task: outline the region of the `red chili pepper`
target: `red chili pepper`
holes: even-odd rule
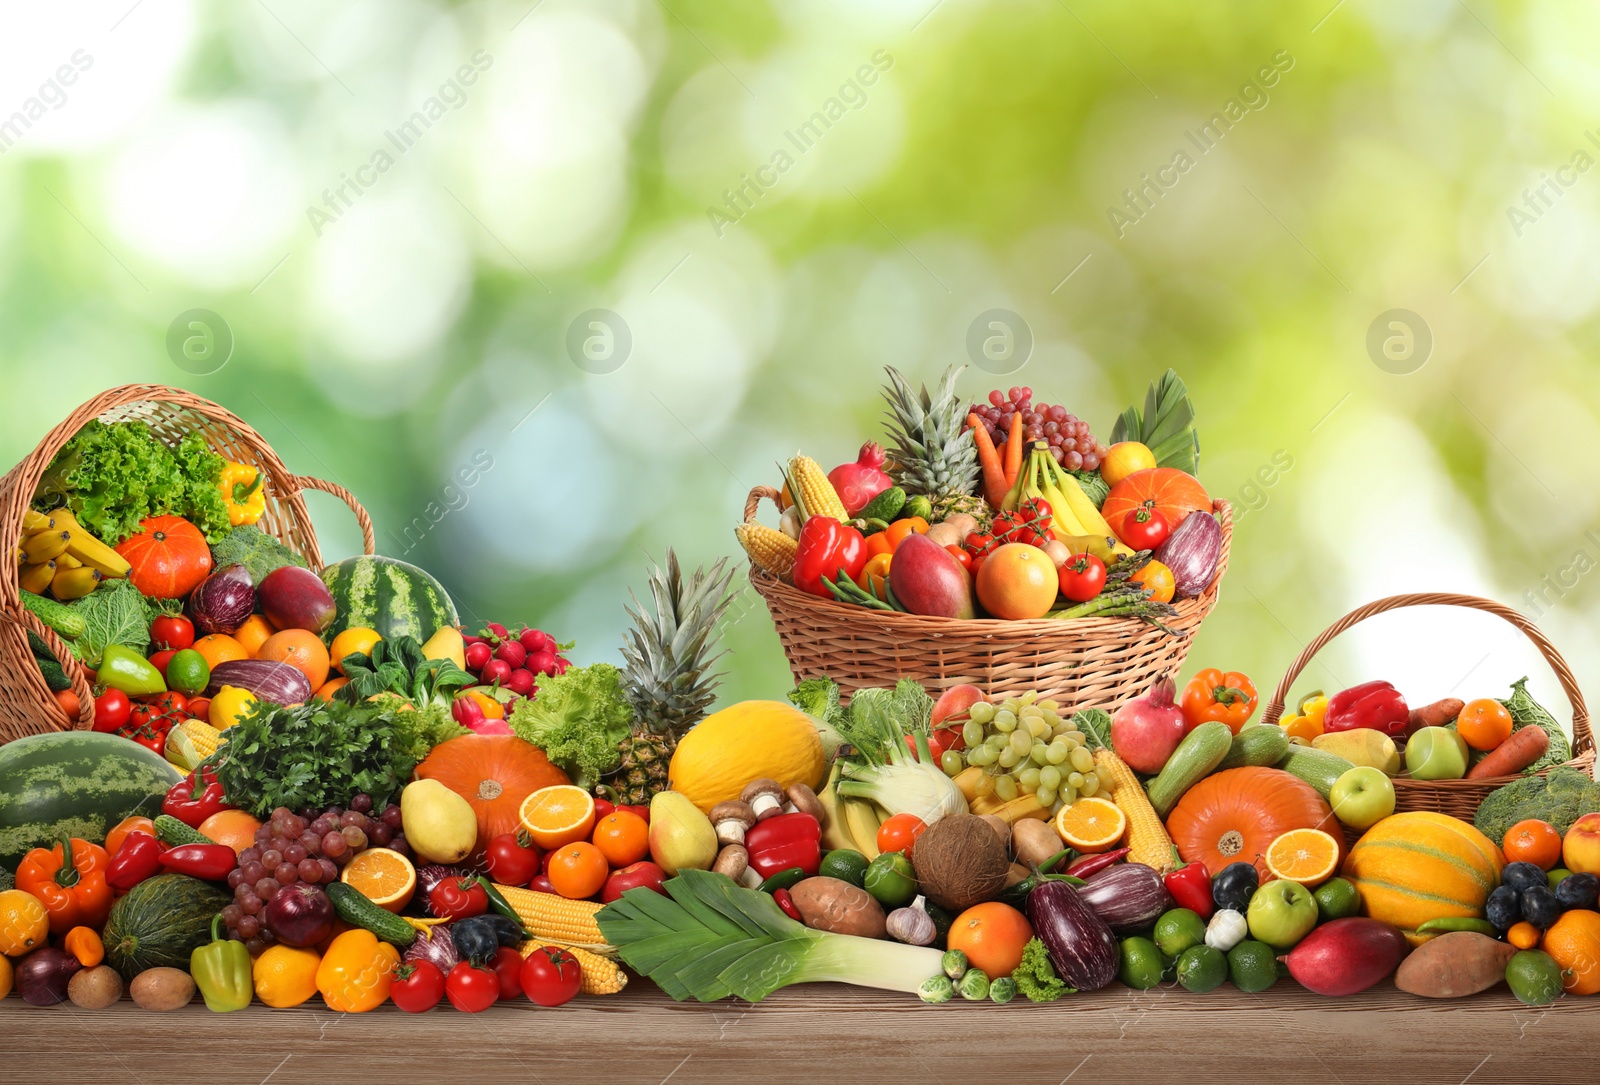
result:
[[[792,896],[788,889],[779,888],[775,890],[772,895],[775,902],[786,915],[797,921],[802,921],[801,914],[793,901]]]
[[[128,834],[107,868],[106,880],[110,887],[120,893],[126,893],[136,885],[161,872],[161,846],[155,837],[142,831],[133,831]]]
[[[1325,734],[1364,728],[1379,730],[1392,738],[1404,735],[1409,718],[1409,709],[1402,695],[1387,681],[1378,680],[1353,687],[1335,695],[1329,702],[1324,725]]]
[[[1122,848],[1107,852],[1082,856],[1074,860],[1063,873],[1085,879],[1125,858],[1130,852],[1131,848]]]
[[[858,577],[868,557],[865,539],[860,532],[830,517],[812,516],[802,526],[797,548],[793,575],[796,586],[805,591],[826,598],[834,597],[822,582],[824,577],[834,581],[842,568],[853,580]]]
[[[1177,905],[1195,912],[1203,919],[1209,918],[1214,909],[1210,885],[1210,875],[1203,863],[1191,862],[1164,877],[1163,883]]]
[[[237,855],[230,846],[221,844],[186,844],[162,852],[159,857],[160,865],[167,871],[207,881],[223,881],[237,866]]]
[[[649,809],[648,805],[625,805],[615,805],[614,810],[619,811],[632,813],[649,823]]]
[[[198,828],[201,823],[214,814],[232,808],[226,801],[223,787],[217,780],[214,769],[208,767],[192,773],[169,790],[163,802],[162,813],[172,816],[193,828]]]
[[[745,846],[749,854],[749,866],[764,879],[778,872],[795,868],[802,868],[807,875],[816,875],[820,864],[821,854],[820,840],[821,830],[818,820],[809,814],[798,812],[774,816],[759,822],[746,832]]]

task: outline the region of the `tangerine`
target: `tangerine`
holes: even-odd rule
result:
[[[331,701],[335,693],[342,687],[348,683],[349,679],[342,676],[329,679],[314,691],[314,698],[326,702]]]
[[[1152,560],[1128,579],[1151,591],[1151,599],[1155,602],[1171,602],[1175,594],[1175,579],[1171,569],[1163,563]]]
[[[986,902],[968,909],[956,917],[949,930],[947,944],[949,949],[959,949],[965,953],[970,964],[992,977],[1008,975],[1021,963],[1024,948],[1034,933],[1026,917],[1014,907],[1001,902]]]
[[[1479,698],[1467,703],[1458,715],[1456,723],[1457,731],[1468,746],[1481,751],[1492,750],[1509,738],[1513,729],[1513,722],[1510,713],[1499,701],[1489,698]]]
[[[617,810],[600,819],[595,825],[592,842],[613,868],[623,867],[646,858],[649,854],[648,825],[643,818],[629,811]]]
[[[231,636],[240,643],[249,654],[251,658],[255,658],[262,644],[277,631],[270,621],[262,614],[252,614]]]
[[[243,660],[250,658],[250,653],[240,641],[226,634],[210,634],[197,639],[192,646],[205,660],[208,667],[213,671],[222,662]]]
[[[237,854],[256,845],[255,834],[263,823],[245,811],[234,809],[221,811],[204,820],[198,828],[200,833],[216,843],[229,845]]]
[[[599,892],[610,873],[610,867],[603,852],[593,843],[580,841],[563,846],[551,855],[546,874],[557,894],[570,899],[585,899]]]
[[[1502,850],[1508,862],[1525,861],[1532,863],[1547,871],[1559,865],[1562,857],[1563,837],[1550,823],[1537,819],[1527,819],[1514,824],[1505,834]]]
[[[329,653],[317,634],[301,629],[287,629],[273,634],[261,645],[257,655],[258,659],[289,664],[306,676],[312,690],[318,689],[327,681],[330,667]]]
[[[997,618],[1012,620],[1042,618],[1054,606],[1059,588],[1059,575],[1049,555],[1037,547],[1019,543],[1008,543],[998,548],[985,559],[976,577],[977,596],[984,609]]]

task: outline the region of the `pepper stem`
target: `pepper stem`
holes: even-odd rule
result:
[[[224,920],[220,912],[213,917],[211,924],[211,937],[214,942],[223,941],[222,928]]]
[[[70,888],[77,885],[80,879],[73,861],[72,839],[66,836],[62,839],[63,853],[63,862],[54,879],[59,885],[65,888]]]
[[[1234,687],[1221,686],[1213,688],[1213,698],[1218,704],[1227,705],[1248,701],[1250,697],[1242,690]]]

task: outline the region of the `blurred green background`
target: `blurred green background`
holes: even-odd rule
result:
[[[577,643],[577,660],[616,659],[626,593],[669,545],[692,564],[738,553],[731,531],[750,487],[774,482],[774,461],[802,448],[831,468],[880,433],[883,365],[926,381],[961,360],[977,314],[1004,308],[1033,343],[1007,374],[968,369],[966,394],[1023,383],[1108,432],[1115,415],[1169,365],[1187,380],[1201,418],[1203,483],[1243,508],[1223,597],[1189,660],[1244,669],[1269,688],[1310,638],[1350,608],[1387,593],[1440,590],[1493,595],[1537,619],[1593,688],[1599,491],[1595,306],[1600,302],[1600,71],[1592,64],[1600,7],[1543,0],[1333,0],[1233,6],[1041,0],[477,2],[116,3],[6,8],[0,35],[0,199],[0,455],[15,463],[72,407],[106,386],[139,380],[180,385],[225,404],[260,430],[294,470],[336,480],[359,494],[379,526],[379,548],[439,574],[471,620],[527,621]],[[1551,675],[1516,632],[1490,618],[1430,609],[1373,621],[1320,655],[1301,688],[1392,676],[1414,700],[1499,693],[1520,674],[1566,719]],[[788,672],[761,602],[748,588],[727,625],[724,698],[783,695]],[[214,312],[234,339],[230,357],[177,364],[166,343],[175,317],[193,308]],[[310,497],[327,556],[358,548],[353,520],[331,497]],[[456,470],[485,455],[493,464],[470,489],[450,489]],[[617,314],[609,331],[578,320],[595,308]]]

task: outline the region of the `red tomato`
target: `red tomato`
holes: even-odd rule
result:
[[[520,977],[523,964],[523,959],[517,950],[502,946],[489,963],[499,982],[498,998],[502,1001],[512,1000],[523,993]]]
[[[643,886],[666,896],[663,884],[667,876],[663,868],[647,859],[613,871],[608,877],[601,890],[601,903],[609,903],[621,897],[628,889]]]
[[[493,880],[504,885],[523,887],[540,871],[542,858],[540,850],[535,846],[522,844],[517,833],[505,833],[492,839],[485,850],[488,873]]]
[[[163,754],[165,746],[165,731],[159,728],[154,723],[145,723],[136,726],[132,724],[116,733],[150,750],[158,755]]]
[[[1171,533],[1170,523],[1164,514],[1155,508],[1155,500],[1146,500],[1122,520],[1121,540],[1135,550],[1156,550]]]
[[[972,564],[972,556],[961,546],[957,544],[952,544],[943,548],[952,555],[964,569],[970,572]]]
[[[124,727],[130,729],[149,726],[160,714],[160,710],[148,702],[142,701],[132,705]]]
[[[176,649],[169,649],[154,653],[149,660],[163,676],[165,678],[167,666],[171,659],[176,653]]]
[[[152,622],[150,630],[152,646],[164,650],[180,650],[192,647],[195,639],[193,623],[187,618],[180,616],[163,615]]]
[[[397,1007],[406,1013],[418,1013],[432,1010],[445,995],[446,978],[438,966],[427,960],[418,960],[401,965],[391,986],[391,998]]]
[[[484,914],[488,909],[488,893],[475,878],[447,877],[432,889],[428,899],[429,908],[436,917],[456,920]]]
[[[559,947],[545,946],[536,950],[523,962],[520,977],[521,987],[530,999],[540,1006],[551,1007],[562,1005],[577,995],[581,985],[581,967],[571,953]]]
[[[615,805],[609,800],[599,797],[595,797],[594,801],[595,809],[595,819],[597,822],[615,810]]]
[[[1103,590],[1106,580],[1106,568],[1104,562],[1094,554],[1076,554],[1059,568],[1059,582],[1062,595],[1075,602],[1085,602],[1095,597]]]
[[[207,697],[195,697],[188,700],[188,711],[191,717],[200,720],[208,720],[211,699]]]
[[[541,873],[529,881],[528,888],[534,891],[553,894],[557,893],[553,885],[546,873]],[[548,854],[546,858],[548,861]]]
[[[114,689],[108,689],[95,699],[95,714],[93,729],[98,732],[107,733],[116,731],[128,723],[132,706],[128,697],[124,692]]]
[[[907,813],[900,813],[892,816],[882,823],[877,834],[877,845],[880,852],[903,852],[910,859],[915,840],[928,827],[920,817]]]
[[[167,691],[150,699],[148,703],[158,710],[158,714],[180,719],[189,717],[188,698],[182,693],[175,691]]]
[[[449,1002],[458,1010],[468,1013],[477,1013],[486,1010],[499,1000],[500,980],[493,970],[462,961],[453,967],[446,979],[445,990]]]
[[[617,811],[633,813],[642,819],[648,824],[650,818],[648,805],[619,805],[614,808]]]

